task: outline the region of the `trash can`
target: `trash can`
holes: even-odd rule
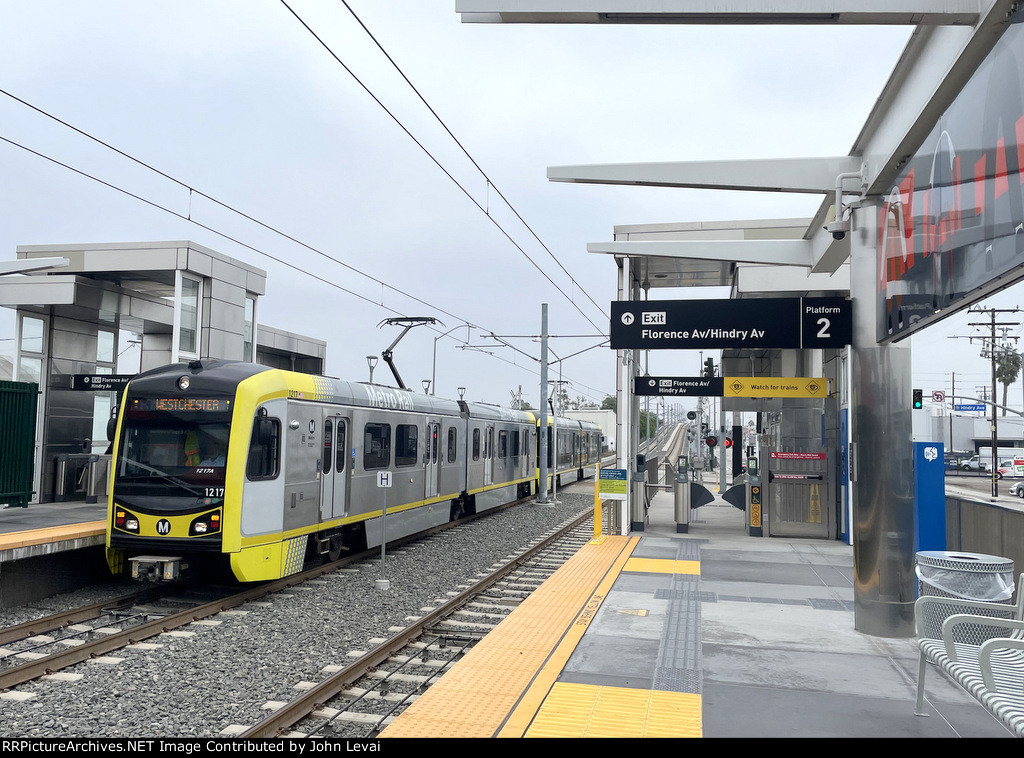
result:
[[[916,573],[919,580],[920,595],[927,595],[994,602],[1006,602],[1011,600],[1015,588],[1013,560],[991,555],[951,551],[921,551],[916,554]]]

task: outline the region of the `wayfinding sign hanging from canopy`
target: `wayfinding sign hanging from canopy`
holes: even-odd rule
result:
[[[852,336],[852,307],[849,299],[838,297],[819,298],[763,298],[737,300],[615,301],[611,303],[610,344],[611,349],[733,349],[756,348],[793,349],[840,348],[850,344]]]

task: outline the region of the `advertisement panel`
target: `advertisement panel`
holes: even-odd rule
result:
[[[902,338],[935,319],[948,308],[971,303],[999,278],[1001,286],[1009,285],[1024,275],[1019,265],[1024,262],[1024,96],[1024,10],[1017,10],[1009,21],[1006,31],[902,170],[879,208],[876,273],[880,304],[877,316],[877,338],[879,342]]]

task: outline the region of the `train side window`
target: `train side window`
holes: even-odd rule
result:
[[[498,445],[498,458],[503,459],[508,457],[508,432],[505,430],[499,430]]]
[[[258,415],[254,420],[247,461],[246,475],[249,480],[267,480],[277,478],[280,468],[280,420]]]
[[[336,469],[338,473],[344,471],[346,463],[346,420],[339,420],[338,422],[336,452]]]
[[[412,466],[417,463],[418,427],[414,425],[400,424],[396,428],[395,453],[395,466]]]
[[[481,437],[479,428],[473,429],[472,442],[472,458],[475,462],[480,459],[481,447]]]
[[[518,457],[520,454],[520,436],[518,430],[513,430],[511,433],[511,453],[512,457]]]
[[[364,440],[363,469],[369,470],[389,467],[390,462],[391,442],[391,424],[369,423],[364,426]]]
[[[447,458],[448,462],[455,462],[457,457],[457,433],[455,427],[449,427],[448,431],[447,450]]]
[[[333,456],[332,446],[333,440],[333,421],[327,418],[324,423],[324,435],[323,444],[322,465],[323,473],[328,475],[331,471]]]

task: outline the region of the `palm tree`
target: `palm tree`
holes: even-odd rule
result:
[[[1008,386],[1016,381],[1022,366],[1022,357],[1020,353],[1008,349],[1004,349],[996,356],[996,379],[1003,387],[1002,403],[1003,407],[1002,415],[1005,416],[1006,412]]]

